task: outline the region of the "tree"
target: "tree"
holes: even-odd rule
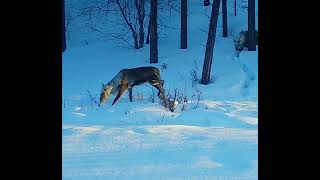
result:
[[[62,51],[63,53],[66,49],[66,39],[65,30],[66,32],[65,27],[65,4],[64,0],[62,0]]]
[[[94,32],[98,33],[104,37],[111,39],[120,41],[126,44],[126,48],[127,47],[138,49],[142,48],[144,44],[145,34],[145,27],[144,27],[146,16],[145,8],[146,4],[146,0],[85,0],[74,17],[86,17],[87,21],[83,27],[88,28]],[[108,26],[104,27],[106,23]],[[109,28],[111,27],[118,27],[116,28]]]
[[[137,10],[139,26],[139,48],[142,48],[144,43],[144,26],[145,10],[145,0],[135,0],[135,6]]]
[[[209,6],[210,2],[210,0],[204,0],[204,6]]]
[[[237,12],[237,2],[238,1],[234,0],[234,16],[236,16]]]
[[[223,19],[222,17],[223,23],[223,37],[228,37],[228,32],[227,17],[227,0],[222,0],[222,9]]]
[[[148,27],[146,40],[146,44],[149,44],[150,38],[150,21],[149,19]]]
[[[212,7],[212,10],[210,20],[209,30],[208,35],[204,62],[203,69],[202,73],[201,84],[207,85],[209,83],[210,79],[210,74],[212,62],[214,45],[215,41],[216,32],[218,17],[220,2],[220,0],[214,0]]]
[[[256,40],[255,35],[256,37],[255,30],[255,0],[248,0],[248,51],[256,51]]]
[[[158,42],[157,25],[157,0],[151,0],[150,20],[150,63],[158,63]]]
[[[181,25],[180,29],[181,29],[180,39],[180,43],[181,49],[186,49],[187,47],[187,0],[181,0]]]
[[[134,47],[135,49],[139,49],[143,47],[144,41],[144,28],[145,8],[145,0],[134,0],[134,5],[129,1],[123,1],[117,0],[115,1],[118,7],[125,22],[131,31],[134,42]],[[135,10],[132,10],[131,6],[135,6],[134,7]],[[135,12],[135,15],[132,15],[132,11]],[[137,25],[139,30],[135,29]]]

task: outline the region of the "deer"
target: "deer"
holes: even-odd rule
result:
[[[132,101],[132,91],[133,87],[146,83],[148,83],[158,90],[158,97],[163,100],[165,98],[164,93],[163,84],[164,86],[164,80],[161,80],[160,74],[160,70],[155,67],[150,66],[146,67],[140,67],[129,69],[123,69],[110,81],[109,81],[106,85],[102,83],[102,90],[100,96],[100,101],[98,104],[99,107],[107,100],[110,94],[116,95],[116,97],[113,102],[112,105],[116,103],[126,90],[130,91],[129,92],[129,96],[131,103]]]
[[[238,37],[236,38],[233,36],[235,47],[236,51],[239,52],[240,52],[246,48],[248,48],[248,31],[241,31]],[[256,43],[257,46],[258,44],[258,33],[255,29]]]

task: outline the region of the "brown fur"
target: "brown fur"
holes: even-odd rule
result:
[[[119,72],[107,85],[103,85],[103,88],[100,97],[100,101],[99,105],[100,105],[107,100],[110,94],[112,94],[116,95],[116,97],[113,102],[112,105],[116,103],[126,90],[130,91],[129,92],[130,101],[132,102],[132,89],[133,87],[147,82],[149,83],[159,91],[157,95],[161,98],[163,98],[164,91],[163,86],[164,82],[160,77],[160,70],[157,68],[150,66],[148,67],[141,67],[130,69],[124,69]]]
[[[241,31],[238,38],[234,39],[235,47],[236,51],[241,51],[245,48],[248,48],[248,31]],[[255,31],[256,39],[256,45],[258,45],[258,31]]]

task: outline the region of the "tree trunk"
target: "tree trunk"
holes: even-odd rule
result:
[[[144,32],[143,23],[140,24],[139,22],[140,26],[139,24],[139,48],[142,48],[144,44]]]
[[[145,0],[135,0],[135,4],[137,11],[138,16],[139,30],[139,48],[142,48],[144,44],[144,26],[145,10]]]
[[[256,51],[256,46],[255,29],[255,0],[248,0],[248,51]]]
[[[215,41],[216,32],[218,17],[220,2],[220,0],[214,0],[212,7],[212,9],[210,21],[208,36],[206,48],[202,74],[201,83],[202,84],[206,85],[209,83],[210,79],[210,74],[212,62],[214,45]]]
[[[210,0],[204,0],[204,6],[209,6],[210,2]]]
[[[227,16],[227,0],[222,0],[222,9],[223,19],[222,17],[223,23],[223,37],[228,37],[228,31]]]
[[[62,0],[62,51],[63,53],[66,49],[66,37],[65,30],[66,32],[65,25],[65,2],[66,1]]]
[[[141,22],[139,22],[139,48],[142,48],[144,44],[144,32],[143,21]]]
[[[187,2],[188,4],[187,0],[181,0],[181,28],[180,41],[181,39],[180,46],[181,44],[181,49],[187,49]]]
[[[139,49],[139,45],[138,40],[137,33],[133,32],[132,35],[133,33],[134,45],[135,49]]]
[[[238,1],[234,0],[234,16],[238,15],[237,14],[237,2]]]
[[[150,36],[150,19],[148,25],[148,30],[146,40],[146,44],[149,44]]]
[[[150,23],[150,63],[158,63],[158,42],[157,25],[157,0],[151,0],[151,6]]]

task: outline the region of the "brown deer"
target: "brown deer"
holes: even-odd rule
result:
[[[129,96],[131,103],[132,101],[132,88],[135,86],[140,85],[147,82],[149,83],[159,91],[157,95],[161,99],[165,98],[164,97],[164,91],[163,86],[164,82],[160,77],[160,71],[158,68],[149,66],[150,67],[141,67],[130,69],[124,69],[119,72],[107,85],[102,84],[102,93],[101,91],[99,106],[107,100],[110,94],[116,95],[116,97],[113,102],[112,105],[116,103],[126,90],[130,91],[129,92]]]
[[[233,37],[234,38],[234,42],[236,51],[240,52],[241,51],[245,49],[246,48],[248,48],[248,31],[241,31],[238,37],[237,38]],[[256,45],[258,45],[258,31],[255,30],[256,41]]]

